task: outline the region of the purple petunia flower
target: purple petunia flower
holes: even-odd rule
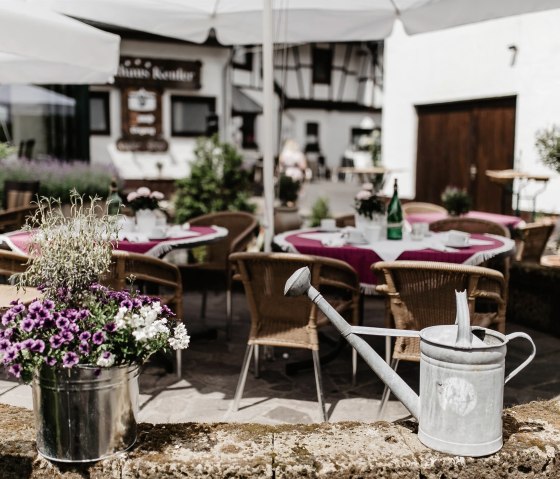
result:
[[[35,342],[35,340],[30,338],[25,340],[21,343],[22,349],[30,349],[34,346]]]
[[[19,353],[17,349],[13,346],[9,347],[8,347],[4,354],[3,359],[3,364],[7,364],[11,362],[16,359]]]
[[[34,329],[35,325],[35,321],[34,320],[29,318],[26,318],[21,322],[20,327],[23,331],[30,332]]]
[[[0,352],[4,352],[11,346],[11,342],[7,339],[3,338],[1,339],[0,340]]]
[[[15,377],[18,378],[20,378],[21,374],[23,368],[22,368],[21,364],[17,363],[12,365],[11,365],[8,371],[11,374]]]
[[[106,338],[105,333],[101,331],[97,331],[97,332],[93,334],[92,339],[93,343],[97,345],[100,345],[104,343]]]
[[[3,326],[6,326],[15,319],[15,315],[12,310],[8,310],[2,317],[2,319],[1,321]]]
[[[60,335],[56,334],[49,339],[49,342],[52,348],[55,349],[59,348],[63,343],[64,341],[62,337]]]
[[[33,302],[29,305],[29,312],[36,313],[43,309],[44,307],[42,302],[38,300]]]
[[[83,331],[79,336],[80,341],[86,341],[90,339],[91,337],[91,333],[88,331]]]
[[[57,361],[56,358],[55,358],[51,356],[46,356],[48,357],[45,357],[44,361],[47,365],[52,367],[52,366],[56,365]]]
[[[25,307],[23,303],[19,302],[17,302],[11,309],[12,312],[17,315],[18,314],[25,311]]]
[[[81,341],[78,347],[80,353],[84,355],[88,355],[90,351],[89,343],[86,341]]]
[[[77,316],[77,317],[79,320],[83,320],[87,319],[90,315],[90,311],[87,309],[84,309],[80,310]]]
[[[63,367],[68,368],[70,368],[77,364],[79,360],[79,358],[77,354],[73,352],[69,352],[65,353],[62,359],[63,365]]]
[[[54,309],[55,305],[55,303],[51,300],[48,299],[44,301],[43,304],[46,309],[50,310]]]
[[[46,346],[44,341],[40,339],[36,339],[33,344],[30,349],[32,352],[44,353],[43,352]]]
[[[3,337],[7,339],[9,339],[13,336],[14,330],[13,332],[13,328],[6,328],[3,333]]]
[[[143,305],[141,300],[137,298],[134,298],[133,301],[133,307],[135,308],[139,308]]]
[[[56,326],[60,329],[62,330],[66,328],[67,328],[70,323],[70,321],[66,318],[68,317],[59,317],[55,322]]]
[[[104,327],[105,331],[109,332],[107,333],[112,333],[116,331],[117,327],[115,322],[108,322]]]
[[[74,333],[78,333],[80,329],[77,323],[70,323],[67,329],[71,332]]]
[[[133,306],[133,302],[129,299],[125,299],[121,301],[119,306],[122,307],[124,307],[130,310]]]
[[[74,339],[74,335],[68,330],[66,329],[61,332],[60,335],[65,343],[69,343],[70,342]]]

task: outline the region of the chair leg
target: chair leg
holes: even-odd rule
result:
[[[232,293],[231,286],[229,283],[226,288],[226,339],[229,340],[231,339],[232,319]]]
[[[377,418],[379,421],[382,417],[383,412],[386,404],[390,396],[391,391],[386,384],[383,392],[381,401],[377,416]],[[399,363],[399,359],[393,359],[390,365],[393,370],[396,371]]]
[[[176,370],[177,378],[181,378],[182,376],[182,353],[181,349],[177,349],[176,352]]]
[[[352,349],[352,386],[356,386],[357,382],[356,378],[357,374],[357,361],[358,359],[357,352],[353,347]]]
[[[255,378],[259,378],[260,374],[260,368],[259,353],[260,353],[259,349],[259,345],[255,345],[254,348],[254,374]]]
[[[391,363],[392,351],[392,340],[390,336],[386,336],[385,341],[385,361],[389,364]]]
[[[246,350],[242,367],[236,390],[231,410],[234,412],[237,412],[239,407],[239,403],[241,399],[245,385],[247,375],[249,367],[250,360],[253,352],[253,345],[248,345]]]
[[[314,365],[315,376],[317,389],[318,400],[322,418],[324,422],[328,421],[327,413],[325,408],[323,391],[321,374],[320,365],[320,358],[318,350],[312,350],[313,361]]]

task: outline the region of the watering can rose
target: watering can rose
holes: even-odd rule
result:
[[[77,365],[85,364],[106,367],[142,362],[158,350],[187,348],[189,344],[189,338],[184,324],[173,325],[175,316],[168,307],[150,297],[126,291],[113,291],[98,284],[92,284],[89,293],[79,308],[70,306],[65,300],[68,292],[61,290],[56,301],[48,299],[34,301],[27,307],[21,303],[16,303],[1,317],[4,329],[0,331],[0,359],[10,374],[27,382],[31,380],[35,371],[43,365],[54,367],[71,368]]]

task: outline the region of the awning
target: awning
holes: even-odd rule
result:
[[[263,110],[261,105],[260,105],[246,94],[238,87],[232,85],[232,115],[251,114],[262,114]]]

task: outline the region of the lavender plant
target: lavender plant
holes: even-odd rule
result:
[[[91,206],[84,207],[83,198],[73,191],[71,195],[72,208],[70,217],[63,217],[53,199],[43,198],[39,203],[39,210],[27,227],[32,233],[29,267],[17,280],[19,286],[36,285],[43,291],[43,297],[32,302],[29,307],[17,301],[1,318],[4,329],[0,331],[0,359],[10,373],[26,382],[31,380],[36,369],[42,367],[56,367],[69,368],[84,364],[106,367],[144,361],[156,351],[169,348],[182,349],[188,347],[189,339],[185,326],[181,323],[174,327],[174,313],[158,300],[135,292],[111,290],[98,284],[99,278],[109,270],[112,246],[111,238],[116,238],[117,225],[114,219],[105,215],[98,216],[99,198],[91,198]]]

